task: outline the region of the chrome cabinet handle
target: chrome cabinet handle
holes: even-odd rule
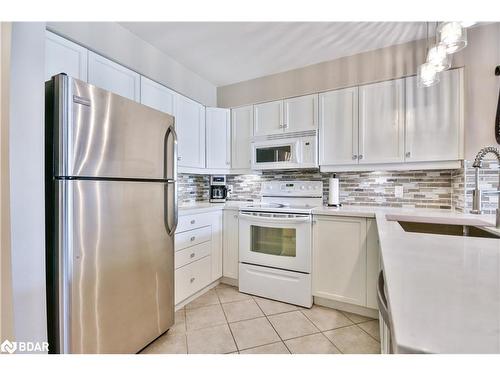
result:
[[[352,158],[354,160],[355,160],[359,157],[357,155],[353,155]]]
[[[191,253],[190,255],[190,259],[191,258],[195,257],[195,253]]]
[[[411,157],[411,152],[406,152],[405,156],[407,157]]]
[[[190,239],[190,241],[194,241],[195,240],[195,236],[192,236]]]
[[[191,222],[191,224],[195,224],[196,221],[195,220],[191,220],[190,224]]]
[[[363,159],[363,155],[361,154],[359,155],[358,156],[359,161],[360,160]]]
[[[195,279],[193,276],[190,280],[190,283],[192,283],[196,280]]]

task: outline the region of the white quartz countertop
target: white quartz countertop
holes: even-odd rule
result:
[[[197,202],[183,205],[183,204],[179,205],[179,215],[195,214],[226,209],[230,209],[237,210],[242,205],[252,203],[249,201],[228,201],[224,203],[213,203],[202,201],[204,202]]]
[[[495,217],[462,214],[451,211],[417,211],[411,212],[397,212],[377,211],[376,216],[388,302],[391,316],[393,335],[397,352],[404,353],[422,352],[437,353],[500,353],[500,239],[480,238],[405,232],[397,222],[388,219],[466,225],[493,225]]]

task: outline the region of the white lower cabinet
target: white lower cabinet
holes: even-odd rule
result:
[[[222,277],[222,212],[212,212],[188,215],[184,215],[179,218],[179,225],[175,235],[175,304],[179,304],[188,298],[204,288],[214,281]]]
[[[223,276],[229,278],[238,279],[239,244],[239,239],[238,210],[224,210],[224,216],[223,223],[224,227],[223,234]]]
[[[181,302],[205,287],[210,284],[211,272],[210,274],[211,266],[211,256],[206,256],[206,257],[180,268],[175,271],[175,303],[177,304]]]
[[[376,286],[376,276],[378,268],[378,254],[376,222],[372,219],[353,217],[321,216],[315,216],[313,228],[313,259],[312,282],[313,296],[335,301],[376,309],[376,295],[374,295]]]

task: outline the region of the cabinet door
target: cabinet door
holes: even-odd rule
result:
[[[238,211],[234,210],[225,210],[223,224],[224,228],[223,233],[224,238],[223,247],[223,276],[229,278],[238,279],[239,244],[238,229],[239,231],[238,218]]]
[[[320,143],[320,165],[338,165],[357,164],[358,146],[358,87],[350,88],[323,93],[319,95],[319,119],[320,133],[319,137]]]
[[[176,98],[176,105],[175,116],[176,114],[175,124],[178,135],[178,165],[182,167],[205,168],[205,107],[198,103],[179,94]]]
[[[366,218],[317,216],[313,228],[313,295],[324,298],[365,306],[366,302]]]
[[[49,31],[46,31],[45,48],[45,79],[48,80],[54,75],[61,73],[65,73],[69,76],[87,82],[87,72],[88,50],[81,46],[57,35]]]
[[[398,79],[359,87],[359,163],[381,163],[404,162],[404,79]]]
[[[406,161],[431,161],[454,160],[460,159],[462,138],[460,135],[462,130],[462,108],[461,104],[462,86],[462,69],[440,72],[440,83],[434,86],[423,88],[417,87],[417,77],[410,77],[406,79],[406,138],[405,143]]]
[[[380,266],[379,253],[380,255],[377,227],[375,219],[367,219],[367,236],[366,234],[367,257],[366,266],[367,264],[366,289],[366,306],[374,309],[378,309],[377,294],[377,282]]]
[[[230,143],[230,110],[222,108],[206,108],[206,130],[207,164],[207,168],[230,168],[230,156],[231,152]]]
[[[314,130],[318,129],[318,94],[309,95],[288,99],[284,101],[284,119],[283,126],[285,131],[292,132]]]
[[[274,101],[271,102],[254,105],[254,135],[258,136],[276,134],[283,133],[283,101]]]
[[[141,86],[141,104],[143,104],[158,110],[169,114],[174,116],[174,109],[176,93],[164,86],[145,77],[141,76],[140,78]]]
[[[88,82],[91,84],[135,101],[140,101],[140,75],[135,72],[99,55],[89,51],[88,74]]]
[[[223,215],[222,210],[211,214],[213,217],[211,226],[212,228],[212,238],[211,242],[212,248],[211,254],[212,266],[211,268],[212,272],[211,280],[212,282],[221,278],[223,274]]]
[[[244,107],[235,108],[231,110],[231,167],[234,169],[251,169],[251,140],[253,133],[253,106],[246,106]]]

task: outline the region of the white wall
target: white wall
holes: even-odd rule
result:
[[[11,260],[10,232],[9,163],[9,150],[8,146],[9,128],[9,90],[10,60],[10,47],[11,27],[10,23],[0,23],[0,136],[0,342],[6,339],[13,339],[13,320],[12,297]]]
[[[47,341],[45,285],[44,181],[44,77],[45,23],[12,23],[10,94],[10,125],[9,129],[10,167],[11,253],[14,321],[14,336],[17,341]]]
[[[216,86],[180,64],[172,58],[138,37],[122,26],[114,22],[50,22],[46,24],[48,29],[90,49],[172,89],[207,106],[216,106],[217,98]]]

